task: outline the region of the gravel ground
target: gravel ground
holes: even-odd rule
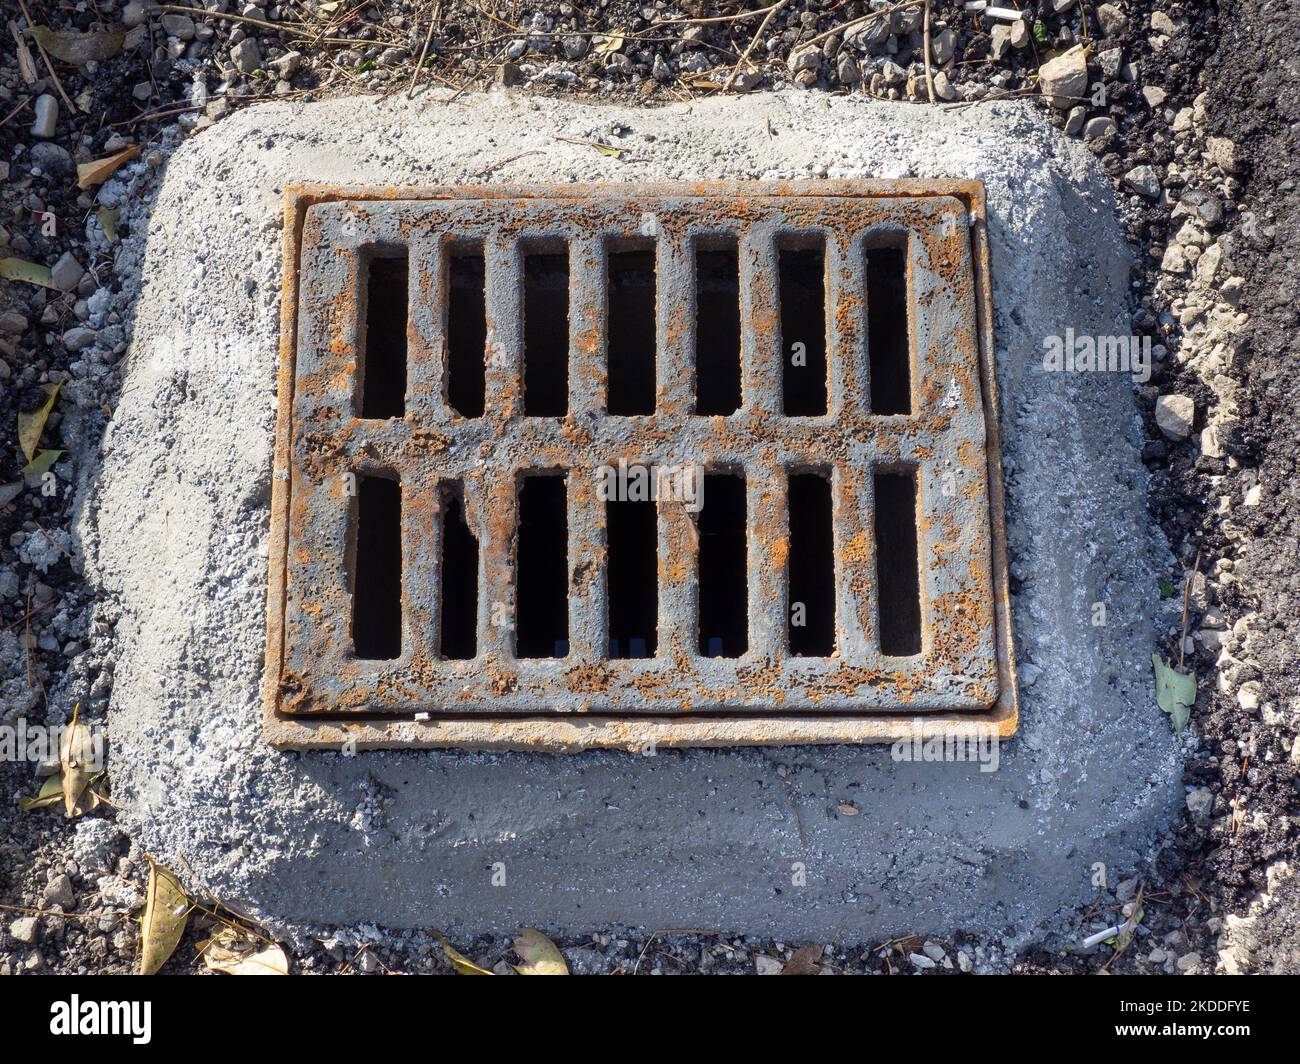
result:
[[[1149,868],[1114,870],[1078,923],[1026,955],[1007,950],[1015,929],[984,926],[943,944],[910,938],[858,948],[825,947],[822,972],[1096,971],[1129,972],[1300,971],[1296,876],[1297,646],[1291,616],[1299,593],[1294,352],[1300,225],[1294,170],[1300,73],[1300,11],[1280,0],[1084,5],[1074,0],[1040,0],[1016,29],[937,0],[931,13],[931,76],[940,106],[976,106],[987,97],[1040,94],[1037,78],[1062,107],[1041,101],[1068,134],[1085,138],[1121,191],[1126,227],[1143,265],[1133,276],[1133,330],[1156,344],[1156,371],[1141,391],[1153,482],[1150,507],[1181,563],[1152,594],[1176,594],[1194,566],[1186,657],[1202,679],[1192,724],[1198,744],[1187,762],[1187,811]],[[674,103],[717,90],[750,91],[791,82],[813,92],[857,92],[929,106],[921,6],[843,28],[881,4],[792,0],[773,11],[745,64],[740,62],[765,17],[730,3],[559,5],[429,3],[209,4],[205,14],[99,0],[83,9],[25,0],[32,23],[63,31],[126,30],[120,51],[75,66],[50,56],[57,82],[31,38],[0,56],[0,254],[52,267],[54,289],[8,282],[0,288],[0,425],[46,400],[41,384],[64,381],[42,444],[63,451],[51,481],[24,476],[17,447],[0,451],[0,723],[62,723],[75,703],[93,726],[112,689],[112,603],[96,600],[80,578],[76,546],[66,531],[83,456],[97,449],[96,422],[111,413],[139,266],[111,237],[145,224],[158,170],[175,144],[258,98],[397,92],[439,84],[470,93],[498,83],[544,92]],[[74,822],[52,812],[18,813],[10,803],[40,787],[32,764],[0,762],[0,793],[11,810],[0,832],[0,971],[120,972],[133,966],[144,856],[114,825],[111,803]],[[562,943],[575,972],[774,972],[800,946],[709,934],[605,929]],[[361,928],[291,948],[294,971],[447,971],[434,934]],[[1127,950],[1077,953],[1070,943],[1132,910],[1141,887],[1144,917]],[[102,187],[78,190],[74,166],[138,144],[141,152]],[[502,963],[515,928],[495,940],[460,945],[488,967]],[[167,970],[197,971],[193,927]],[[64,432],[62,409],[76,404],[87,432]],[[1067,50],[1087,36],[1086,78]]]

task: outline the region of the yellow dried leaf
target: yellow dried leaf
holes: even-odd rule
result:
[[[60,389],[62,383],[41,385],[47,397],[44,404],[36,410],[18,414],[18,432],[20,448],[29,462],[33,459],[50,412]]]
[[[514,966],[519,975],[538,976],[570,975],[567,965],[560,951],[548,937],[534,929],[527,928],[521,930],[513,944],[514,951],[523,959],[524,964]]]
[[[148,858],[150,867],[145,908],[142,917],[140,975],[151,975],[156,973],[173,953],[183,934],[191,906],[191,902],[173,873],[164,867],[156,864],[152,858]]]
[[[90,780],[95,761],[95,752],[93,738],[89,729],[78,720],[77,713],[74,709],[73,721],[63,733],[60,745],[60,764],[66,817],[76,816]]]
[[[489,976],[495,974],[480,967],[461,954],[450,945],[444,937],[440,935],[439,937],[443,950],[457,973],[462,975]]]
[[[594,46],[593,51],[598,55],[607,55],[619,51],[623,46],[627,30],[622,26],[611,30],[602,36]]]
[[[225,926],[199,947],[206,966],[210,970],[233,975],[288,975],[288,960],[283,950],[277,945],[260,942],[242,928]]]
[[[140,154],[140,145],[132,145],[112,155],[86,163],[82,163],[77,165],[78,187],[84,190],[103,183],[120,167]]]

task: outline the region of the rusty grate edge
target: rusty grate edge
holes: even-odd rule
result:
[[[443,748],[561,752],[600,749],[639,751],[662,748],[891,742],[945,735],[1008,738],[1016,732],[1019,708],[1010,610],[988,238],[984,187],[980,181],[899,180],[895,181],[725,182],[663,185],[613,184],[589,186],[403,187],[296,184],[285,188],[282,245],[283,274],[278,382],[279,403],[274,458],[267,609],[267,637],[263,686],[263,737],[270,745],[287,750],[330,749]],[[672,717],[619,717],[596,715],[533,716],[487,719],[447,717],[302,717],[279,712],[278,701],[283,666],[290,492],[289,478],[299,294],[298,262],[304,218],[313,205],[342,201],[430,200],[472,197],[577,199],[611,192],[626,196],[725,195],[888,197],[951,196],[963,202],[970,216],[981,390],[986,430],[991,557],[999,699],[988,711],[880,715],[676,715]]]

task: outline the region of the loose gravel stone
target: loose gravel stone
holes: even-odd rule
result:
[[[1192,398],[1182,395],[1175,394],[1160,396],[1155,403],[1155,420],[1162,432],[1171,439],[1183,440],[1191,434],[1195,413],[1195,404]]]
[[[46,92],[37,97],[33,107],[33,120],[30,127],[31,136],[38,138],[47,139],[55,135],[59,113],[59,105],[57,99]]]

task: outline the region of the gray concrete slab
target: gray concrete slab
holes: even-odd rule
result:
[[[560,932],[610,924],[716,928],[802,939],[878,940],[893,933],[1002,928],[1029,939],[1087,896],[1094,861],[1122,871],[1142,859],[1179,799],[1179,747],[1153,700],[1149,655],[1161,622],[1153,563],[1165,548],[1149,534],[1132,382],[1126,374],[1044,371],[1045,337],[1126,335],[1127,256],[1106,185],[1085,150],[1058,137],[1027,105],[989,104],[953,111],[779,93],[646,111],[512,96],[407,102],[360,100],[250,107],[190,141],[171,158],[146,238],[144,277],[121,399],[105,440],[102,468],[82,492],[79,534],[91,574],[121,610],[108,761],[116,799],[140,845],[164,861],[184,858],[219,896],[281,926],[366,923],[437,927],[462,935],[533,925]],[[988,773],[975,764],[898,762],[886,746],[567,755],[415,753],[284,754],[262,743],[260,696],[278,324],[280,195],[286,182],[413,183],[871,177],[982,178],[989,200],[1014,606],[1023,682],[1020,731]],[[575,143],[618,126],[627,130],[622,161]]]

